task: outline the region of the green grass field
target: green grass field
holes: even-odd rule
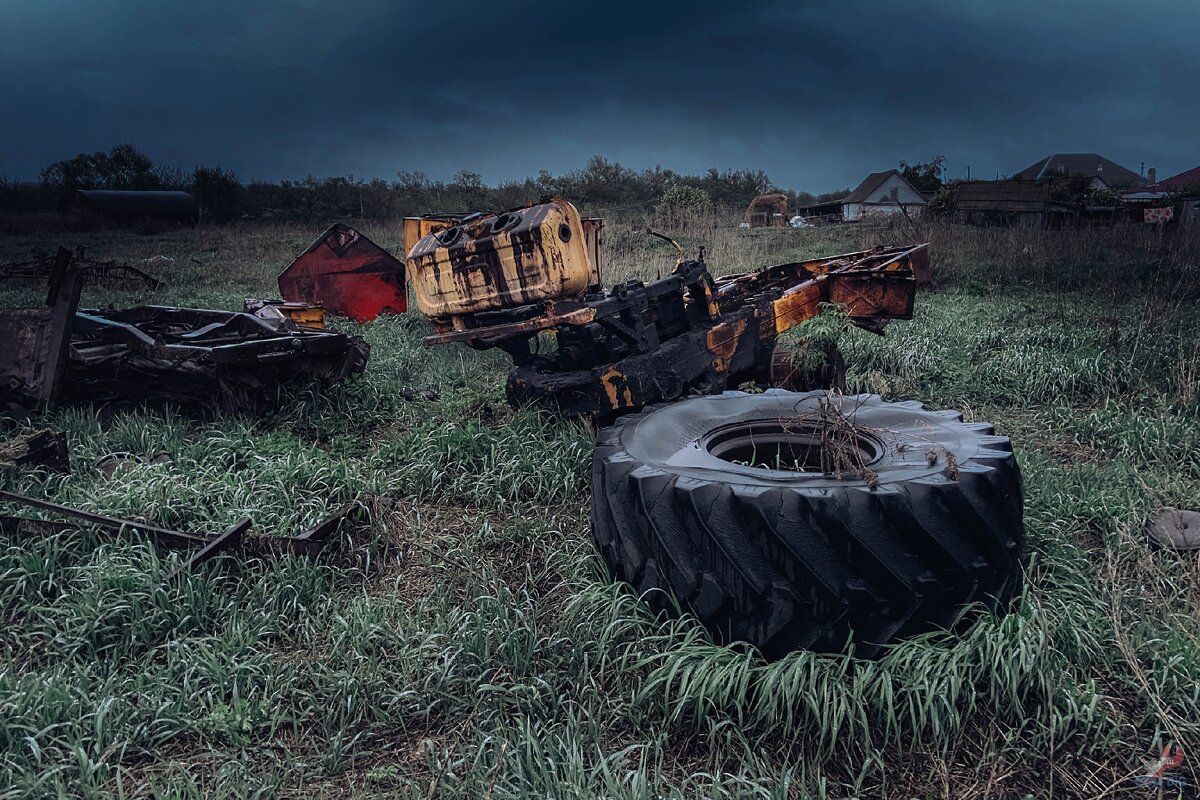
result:
[[[506,407],[502,355],[421,345],[429,326],[416,314],[339,327],[366,335],[373,349],[365,376],[320,395],[305,390],[282,398],[273,414],[259,419],[209,417],[158,407],[65,407],[36,422],[68,432],[73,475],[6,473],[2,487],[177,528],[217,531],[250,514],[258,532],[284,534],[310,525],[348,501],[361,500],[373,514],[322,558],[218,559],[164,587],[180,553],[83,532],[21,541],[0,538],[0,797],[831,798],[1155,797],[1132,780],[1169,740],[1192,752],[1200,726],[1200,573],[1195,556],[1151,551],[1142,528],[1160,506],[1200,507],[1200,313],[1194,309],[1200,259],[1196,235],[942,230],[735,231],[697,224],[685,230],[684,244],[706,243],[717,273],[923,235],[933,239],[937,286],[920,293],[915,320],[893,324],[883,338],[856,330],[842,337],[852,388],[962,411],[1012,437],[1025,478],[1028,554],[1026,591],[1015,614],[981,619],[960,638],[939,635],[906,642],[877,662],[799,653],[773,664],[744,649],[716,648],[696,622],[653,618],[628,589],[609,583],[590,537],[587,507],[592,432],[585,424]],[[149,302],[239,308],[244,296],[275,296],[273,277],[319,230],[263,227],[146,236],[115,232],[65,236],[97,257],[174,258],[148,267],[170,284],[159,296],[87,290],[84,304]],[[669,250],[642,241],[634,224],[608,229],[609,278],[648,277],[674,260]],[[141,465],[105,480],[92,462],[112,451],[170,452],[173,463]],[[22,258],[53,240],[44,236],[0,240],[0,262]],[[398,226],[366,226],[377,243],[399,253]]]

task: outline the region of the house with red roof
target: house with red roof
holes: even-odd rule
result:
[[[1200,221],[1200,165],[1160,181],[1155,181],[1145,186],[1128,189],[1122,194],[1122,198],[1135,212],[1140,211],[1143,222],[1162,223],[1177,221],[1187,223]]]

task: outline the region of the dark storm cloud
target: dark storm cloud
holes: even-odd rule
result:
[[[1200,113],[1194,101],[1199,70],[1192,40],[1200,14],[1192,0],[1153,2],[875,2],[637,3],[550,5],[523,0],[442,5],[333,0],[96,3],[89,0],[9,0],[0,6],[0,83],[7,119],[0,131],[0,172],[26,179],[51,160],[131,140],[163,164],[224,164],[250,179],[335,174],[390,177],[403,168],[446,179],[459,169],[479,170],[489,182],[578,167],[595,153],[638,167],[660,165],[688,173],[715,167],[763,168],[780,184],[817,191],[855,183],[866,172],[944,152],[955,175],[970,164],[976,177],[1012,172],[1053,151],[1099,151],[1136,170],[1143,160],[1164,174],[1200,163],[1194,144]]]

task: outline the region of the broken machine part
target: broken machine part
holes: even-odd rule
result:
[[[60,248],[44,308],[0,309],[0,399],[12,407],[27,409],[53,406],[59,399],[77,401],[147,398],[218,405],[228,411],[256,412],[273,397],[278,386],[295,378],[337,381],[362,372],[370,351],[364,339],[296,323],[288,313],[263,314],[160,306],[141,306],[122,310],[78,309],[81,280],[70,252]]]
[[[127,263],[119,263],[114,260],[98,261],[84,257],[84,250],[81,246],[73,253],[73,262],[84,283],[114,289],[134,289],[141,288],[156,292],[165,285],[162,281]],[[0,265],[0,281],[17,280],[44,282],[49,280],[54,270],[55,258],[39,252],[32,260]]]
[[[876,249],[773,266],[745,274],[713,277],[704,261],[703,248],[696,259],[680,258],[670,275],[649,283],[633,280],[603,290],[598,252],[587,246],[583,223],[573,204],[558,198],[547,198],[538,204],[505,212],[472,215],[417,242],[408,254],[407,265],[420,311],[432,320],[436,333],[425,340],[430,346],[460,341],[476,349],[501,348],[515,361],[505,390],[510,404],[551,406],[565,413],[603,419],[690,394],[708,394],[749,381],[768,382],[778,336],[832,304],[843,309],[854,325],[879,333],[891,319],[911,319],[916,287],[928,279],[927,244]]]
[[[65,433],[46,429],[33,429],[19,432],[0,443],[0,468],[31,467],[42,467],[51,472],[60,473],[70,473],[69,453]]]
[[[54,521],[0,514],[0,531],[11,536],[38,536],[79,529],[80,523],[115,533],[133,530],[149,536],[165,547],[196,548],[171,574],[168,579],[228,549],[238,547],[251,554],[286,553],[314,557],[330,542],[346,521],[355,519],[364,507],[355,503],[349,504],[311,528],[289,537],[262,536],[246,537],[252,524],[251,518],[245,518],[219,534],[193,533],[163,528],[140,521],[113,517],[7,491],[0,491],[0,501],[37,509],[72,519],[77,522]]]
[[[1165,508],[1148,521],[1146,528],[1147,535],[1152,546],[1180,551],[1191,551],[1200,550],[1200,511]]]
[[[399,314],[407,310],[407,294],[404,264],[356,230],[342,223],[336,223],[329,228],[286,268],[278,277],[279,292],[286,301],[321,306],[330,314],[348,317],[359,323],[370,321],[384,313]]]

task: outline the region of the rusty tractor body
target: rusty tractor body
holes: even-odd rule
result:
[[[420,239],[409,252],[409,262],[422,265],[412,276],[415,297],[423,313],[436,321],[447,320],[454,329],[464,329],[476,315],[583,295],[588,288],[599,285],[599,269],[589,258],[580,216],[571,204],[557,199],[525,209],[464,219],[458,224]]]
[[[779,265],[744,274],[714,278],[701,257],[679,261],[670,276],[649,283],[631,281],[603,290],[597,262],[575,242],[583,240],[582,222],[569,202],[550,197],[541,203],[507,212],[472,215],[415,243],[406,263],[421,311],[432,319],[436,333],[425,340],[430,345],[461,342],[478,349],[499,347],[516,363],[505,388],[510,403],[554,406],[566,413],[604,418],[693,393],[710,393],[751,380],[767,381],[778,336],[820,312],[824,304],[837,304],[857,326],[878,332],[891,319],[911,319],[917,282],[928,274],[927,244],[887,248]],[[542,333],[553,332],[552,344]]]
[[[44,307],[0,309],[0,410],[31,410],[53,406],[60,400],[90,402],[154,398],[170,402],[215,405],[230,411],[255,411],[273,399],[280,385],[293,380],[338,381],[363,371],[370,350],[364,340],[319,327],[321,316],[312,309],[279,304],[248,303],[255,313],[145,305],[124,309],[79,309],[80,291],[86,274],[78,269],[72,252],[60,248],[51,273]],[[297,319],[318,323],[310,327]]]
[[[578,245],[577,231],[582,231],[583,246],[586,252],[588,285],[598,287],[603,267],[602,235],[604,223],[601,218],[580,217],[573,205],[561,200],[551,200],[545,214],[569,225]],[[406,252],[410,253],[429,236],[440,242],[451,231],[460,230],[486,215],[476,213],[443,213],[404,218],[403,231]],[[500,230],[504,235],[499,238],[499,255],[502,262],[507,258],[509,270],[536,268],[537,260],[528,258],[528,250],[534,238],[540,242],[545,231],[532,231],[532,219],[519,224],[512,219],[521,209],[506,214],[510,215]],[[424,303],[421,292],[424,287],[414,282],[419,306],[424,314],[432,318],[438,326],[448,320],[453,328],[453,314],[437,307],[437,301]],[[457,304],[462,302],[455,297],[460,292],[454,285],[453,272],[439,270],[428,288],[437,294],[440,290],[439,281],[449,286],[450,303]],[[494,308],[511,307],[515,301],[499,302],[497,298],[488,298],[490,292],[486,290],[474,302],[483,302]],[[459,274],[463,273],[468,262],[486,260],[486,255],[475,254],[477,259],[460,258]],[[511,248],[512,242],[520,242],[524,252],[510,250],[505,257],[504,240]],[[579,261],[571,264],[567,269],[575,269],[585,262]],[[552,250],[556,248],[552,236],[547,240]],[[557,279],[544,275],[539,276],[544,282]],[[490,244],[491,250],[497,250],[497,241]],[[437,260],[436,248],[433,252],[433,263]],[[445,257],[450,255],[450,248],[446,248]]]

